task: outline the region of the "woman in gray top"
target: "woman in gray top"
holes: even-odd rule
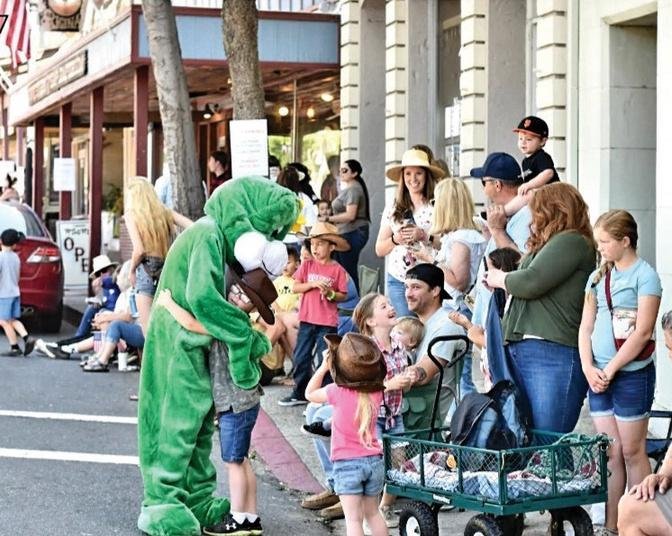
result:
[[[343,266],[353,280],[359,293],[358,266],[360,253],[369,239],[370,209],[368,190],[362,177],[362,166],[356,159],[345,160],[340,169],[340,193],[332,202],[331,206],[333,215],[326,217],[325,221],[336,224],[341,235],[345,238],[350,245],[350,250],[346,252],[339,252],[335,254],[335,260]]]

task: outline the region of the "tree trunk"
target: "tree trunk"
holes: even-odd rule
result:
[[[258,45],[258,15],[255,0],[222,0],[222,8],[221,12],[224,47],[228,61],[234,107],[233,112],[233,119],[265,119],[264,103],[265,99],[259,62]]]
[[[143,12],[147,27],[150,54],[156,83],[164,138],[164,156],[168,161],[170,169],[174,206],[176,211],[194,219],[202,216],[205,197],[200,178],[191,108],[185,72],[183,67],[175,17],[170,0],[142,0]]]

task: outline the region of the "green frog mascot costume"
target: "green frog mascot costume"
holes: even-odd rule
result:
[[[177,237],[166,258],[157,291],[167,288],[171,290],[173,299],[200,321],[211,335],[202,335],[183,329],[164,308],[153,308],[147,332],[140,379],[138,428],[140,466],[144,484],[144,498],[138,522],[139,529],[153,536],[201,535],[201,527],[217,524],[230,510],[228,499],[213,497],[216,486],[216,472],[210,458],[214,428],[214,409],[207,359],[213,337],[223,341],[228,348],[231,374],[235,384],[244,389],[255,388],[260,378],[259,359],[271,350],[267,337],[252,328],[248,315],[228,302],[225,293],[225,278],[228,263],[234,262],[234,247],[242,234],[257,231],[269,240],[282,239],[299,216],[299,203],[294,193],[266,179],[251,176],[230,181],[217,189],[205,205],[205,215]]]

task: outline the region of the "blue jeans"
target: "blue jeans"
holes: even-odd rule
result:
[[[81,319],[77,330],[74,337],[88,337],[91,333],[91,323],[93,319],[98,312],[102,310],[100,306],[88,304],[83,314]]]
[[[575,428],[588,387],[587,381],[582,371],[578,348],[538,339],[525,339],[518,342],[510,342],[506,347],[509,355],[513,373],[517,385],[529,403],[532,416],[533,427],[540,430],[562,433],[569,433]]]
[[[398,317],[409,316],[415,316],[408,307],[405,295],[405,282],[397,279],[395,277],[388,274],[387,277],[387,297],[394,308]]]
[[[325,437],[324,439],[313,439],[314,446],[321,466],[325,474],[325,484],[327,489],[334,491],[333,464],[330,458],[330,438]],[[323,422],[332,418],[333,414],[333,407],[328,404],[318,404],[310,403],[306,409],[306,423],[311,424],[314,422]]]
[[[336,327],[328,326],[322,326],[304,322],[300,322],[294,356],[294,371],[293,376],[295,385],[292,397],[303,400],[305,400],[305,390],[312,374],[313,349],[315,349],[315,354],[319,363],[321,363],[323,350],[327,348],[323,337],[328,334],[337,332]]]
[[[220,413],[218,419],[222,461],[229,463],[242,463],[249,453],[252,431],[256,422],[260,407],[258,402],[255,406],[239,413],[235,413],[231,410]]]
[[[110,323],[105,333],[105,337],[108,342],[117,343],[122,339],[130,346],[137,348],[143,348],[145,340],[140,325],[135,323],[118,320],[115,320]]]
[[[335,259],[347,272],[353,280],[359,294],[358,268],[360,253],[368,241],[369,237],[369,226],[365,225],[341,235],[350,245],[351,249],[345,252],[339,252],[335,253]]]

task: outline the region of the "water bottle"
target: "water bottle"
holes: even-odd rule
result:
[[[139,315],[136,302],[136,293],[135,289],[131,289],[131,291],[129,295],[129,305],[131,316],[135,319],[139,317]]]

